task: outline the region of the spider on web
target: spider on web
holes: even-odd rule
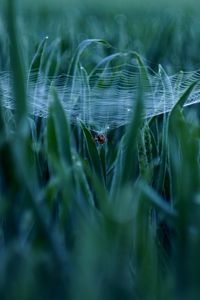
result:
[[[101,145],[105,144],[107,142],[107,138],[105,134],[101,133],[97,133],[94,138],[94,141]]]
[[[108,131],[110,128],[109,126],[105,126],[107,127],[103,130],[91,130],[92,135],[95,143],[97,143],[99,145],[103,145],[107,143],[108,139],[107,135]]]

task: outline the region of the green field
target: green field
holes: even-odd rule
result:
[[[66,299],[79,300],[200,300],[200,156],[199,89],[200,43],[199,4],[194,1],[135,1],[74,1],[2,0],[0,15],[0,300],[61,300]]]

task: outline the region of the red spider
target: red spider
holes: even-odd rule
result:
[[[101,145],[105,144],[107,141],[107,139],[105,135],[101,133],[100,134],[96,134],[95,139],[94,137],[95,142],[96,142]]]

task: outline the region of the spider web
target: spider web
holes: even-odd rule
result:
[[[51,87],[53,86],[59,97],[69,121],[73,124],[80,120],[84,122],[91,128],[103,128],[112,129],[129,123],[135,108],[138,92],[141,87],[141,76],[142,68],[135,65],[126,63],[113,67],[107,67],[95,69],[93,73],[87,74],[85,69],[81,67],[77,69],[75,75],[63,75],[47,78],[41,73],[35,73],[29,74],[27,82],[27,95],[29,111],[31,115],[47,118],[49,105],[52,99]],[[199,80],[200,76],[200,70],[189,72],[181,72],[171,76],[168,75],[160,66],[157,73],[148,70],[148,80],[142,80],[144,114],[144,118],[148,118],[157,115],[169,112],[173,107],[187,88],[195,81]],[[12,78],[9,72],[0,72],[0,85],[2,96],[2,103],[4,107],[11,109],[15,109],[15,101],[12,92]],[[200,102],[200,83],[198,83],[186,101],[185,106]]]

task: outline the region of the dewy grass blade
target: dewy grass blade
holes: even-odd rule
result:
[[[44,53],[48,38],[47,35],[41,42],[38,47],[36,52],[32,60],[30,68],[28,78],[28,82],[31,75],[35,75],[35,76],[39,75],[41,67],[42,62],[42,58]],[[37,81],[37,77],[33,79]]]
[[[190,85],[179,99],[172,109],[169,116],[169,120],[171,118],[177,109],[178,108],[182,109],[185,103],[188,99],[191,94],[191,93],[199,81],[196,81],[194,82]]]
[[[90,88],[87,71],[86,71],[84,67],[80,66],[80,70],[82,82],[81,91],[81,98],[83,114],[83,120],[82,120],[84,124],[90,124],[91,113]]]
[[[137,138],[142,119],[143,103],[143,99],[142,84],[141,82],[141,87],[137,98],[135,110],[133,115],[131,124],[128,126],[126,134],[124,140],[124,147],[125,149],[123,155],[124,160],[122,169],[121,178],[121,184],[123,185],[127,183],[134,178],[136,170],[137,161]]]
[[[180,71],[177,76],[177,79],[175,83],[175,95],[176,99],[178,95],[179,97],[181,84],[182,83],[183,79],[183,73],[184,75],[183,71]]]
[[[175,94],[173,89],[172,84],[168,75],[164,69],[160,64],[159,66],[159,74],[161,78],[161,80],[166,96],[166,101],[170,103],[170,102],[174,103],[175,101]],[[164,106],[164,111],[166,111],[166,109]]]
[[[142,120],[143,105],[143,101],[142,78],[140,78],[140,89],[137,96],[135,109],[133,114],[131,123],[127,127],[126,132],[121,141],[119,145],[118,153],[116,158],[114,175],[112,180],[111,187],[111,198],[113,198],[117,195],[119,190],[122,186],[126,185],[131,181],[135,179],[137,164],[137,151],[138,135],[140,127]]]
[[[132,179],[133,179],[135,175],[137,162],[136,163],[137,155],[137,139],[142,119],[143,106],[144,102],[143,95],[144,90],[146,87],[151,88],[151,85],[147,71],[140,57],[137,53],[133,52],[133,54],[137,60],[140,67],[139,87],[138,95],[136,100],[136,104],[131,123],[128,127],[124,139],[124,146],[125,150],[123,154],[123,159],[124,159],[121,176],[121,183],[122,185],[127,183]]]
[[[164,188],[164,183],[166,178],[167,170],[167,158],[168,160],[167,154],[168,142],[167,138],[168,126],[167,122],[168,122],[166,113],[163,114],[162,127],[162,137],[161,141],[160,160],[160,167],[156,181],[156,186],[158,191],[162,191]],[[172,103],[172,106],[175,101],[171,83],[167,74],[161,65],[159,65],[159,74],[163,90],[162,101],[163,108],[163,112],[164,112],[168,111],[166,109],[168,101]]]
[[[26,92],[25,81],[24,70],[22,49],[20,48],[19,37],[18,26],[15,15],[17,10],[16,5],[16,1],[8,0],[7,3],[7,22],[8,30],[10,41],[10,48],[9,46],[10,53],[10,57],[11,65],[13,76],[13,89],[16,106],[15,114],[16,116],[16,124],[18,128],[22,125],[26,116],[27,112]]]
[[[131,53],[136,60],[137,60],[139,68],[140,68],[140,76],[143,86],[143,87],[144,92],[147,88],[147,91],[150,91],[151,87],[151,83],[149,73],[148,75],[148,71],[142,59],[138,53],[133,51],[134,52],[130,52],[130,55]]]
[[[66,161],[69,166],[72,166],[72,159],[71,140],[70,136],[69,125],[65,113],[62,106],[55,89],[52,86],[52,91],[51,89],[53,99],[52,104],[52,111],[54,120],[54,124],[56,133],[56,137],[58,145],[59,152],[63,160]]]
[[[62,59],[61,54],[61,40],[58,38],[50,44],[49,49],[50,47],[50,53],[45,61],[44,65],[45,69],[45,76],[48,81],[49,78],[53,78],[53,81],[56,76]]]

